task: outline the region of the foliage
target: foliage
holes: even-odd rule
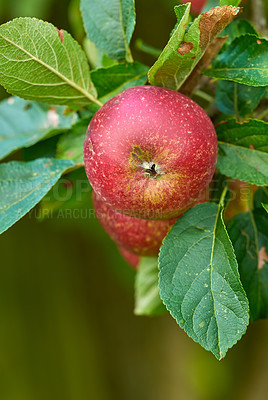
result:
[[[212,351],[217,358],[224,357],[228,349],[239,340],[245,331],[248,324],[248,302],[239,277],[237,264],[231,242],[226,231],[222,217],[223,210],[221,206],[212,203],[198,204],[188,212],[175,224],[166,238],[160,252],[159,263],[160,274],[159,279],[160,293],[162,300],[178,323],[189,335],[206,349]]]
[[[136,291],[135,296],[136,300],[135,305],[135,311],[134,309],[136,315],[158,315],[164,313],[166,310],[159,296],[158,277],[158,261],[157,257],[143,257],[139,264],[136,279]]]
[[[57,181],[64,172],[75,165],[73,161],[49,159],[37,159],[31,162],[18,162],[14,161],[7,163],[0,164],[0,190],[1,194],[0,209],[0,213],[1,233],[7,229],[22,217],[35,206]]]
[[[235,39],[221,55],[213,61],[212,68],[205,73],[210,77],[224,79],[243,84],[257,87],[262,86],[268,86],[268,41],[251,34],[246,34]]]
[[[235,217],[230,225],[228,230],[233,243],[239,265],[241,279],[249,300],[250,308],[250,315],[253,321],[262,318],[268,318],[268,266],[266,254],[268,234],[268,220],[266,210],[259,208],[253,211],[245,214],[241,214]]]
[[[90,190],[89,182],[83,192],[77,183],[85,179],[83,168],[83,144],[85,132],[90,119],[103,103],[127,88],[148,83],[192,94],[203,106],[204,100],[210,103],[208,110],[217,130],[219,150],[215,179],[225,183],[220,200],[198,205],[187,212],[179,219],[165,238],[158,258],[142,258],[136,275],[135,296],[135,314],[140,315],[159,315],[167,309],[189,336],[220,359],[245,334],[250,317],[252,321],[268,317],[268,227],[266,187],[268,183],[268,126],[266,117],[268,74],[268,43],[248,20],[238,18],[240,1],[207,1],[206,12],[191,20],[189,3],[175,7],[177,22],[166,45],[153,65],[149,67],[133,60],[130,44],[135,24],[135,5],[133,0],[92,1],[81,0],[81,11],[87,36],[85,51],[69,33],[41,20],[27,17],[15,19],[0,26],[0,83],[12,96],[0,103],[0,155],[3,162],[0,166],[0,232],[4,232],[40,202],[39,210],[79,207],[79,201],[87,201]],[[249,212],[235,216],[226,228],[224,219],[225,195],[229,196],[228,178],[244,181],[263,188],[249,192]],[[23,148],[32,149],[30,160]],[[48,154],[52,140],[54,148],[53,154]],[[76,189],[67,197],[70,185]],[[151,52],[151,47],[144,45],[143,49]],[[68,173],[67,180],[61,175]],[[92,61],[91,69],[87,59]],[[92,51],[92,57],[86,55]]]

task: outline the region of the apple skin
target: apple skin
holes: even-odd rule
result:
[[[191,2],[191,11],[195,14],[199,14],[202,10],[207,0],[194,0],[192,1]],[[184,4],[188,2],[188,0],[180,0],[181,3]]]
[[[84,150],[85,169],[89,180],[95,192],[109,205],[121,213],[139,218],[150,219],[170,219],[183,213],[195,203],[201,193],[211,180],[215,169],[217,154],[217,139],[214,127],[206,113],[199,105],[189,98],[175,91],[165,88],[150,86],[140,86],[125,90],[104,104],[93,117],[89,125],[85,139]]]
[[[160,247],[164,238],[177,219],[175,218],[168,220],[157,220],[153,221],[127,216],[116,211],[110,207],[98,196],[93,191],[93,203],[96,215],[103,228],[118,245],[128,251],[135,254],[149,256],[158,255]]]
[[[137,269],[138,265],[140,261],[140,256],[130,252],[122,247],[118,247],[118,249],[121,254],[126,261],[132,268]]]

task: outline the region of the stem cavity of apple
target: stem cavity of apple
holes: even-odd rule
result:
[[[166,173],[164,172],[163,172],[158,164],[152,161],[144,161],[147,159],[153,158],[151,153],[152,153],[151,149],[147,151],[143,152],[140,146],[133,146],[133,150],[131,153],[131,161],[135,166],[143,169],[145,175],[150,178],[154,178],[154,179],[158,178],[162,175]]]

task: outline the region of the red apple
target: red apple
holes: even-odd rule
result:
[[[112,239],[121,247],[133,253],[140,255],[152,256],[158,254],[162,241],[177,218],[166,220],[157,220],[153,221],[127,216],[116,211],[107,205],[100,197],[93,193],[93,202],[96,215],[102,226]]]
[[[192,1],[191,2],[191,11],[195,14],[199,14],[202,10],[207,0],[194,0]],[[190,1],[186,0],[180,0],[181,3],[184,4]]]
[[[204,189],[212,179],[216,163],[217,153],[217,139],[214,127],[206,113],[199,105],[189,98],[175,91],[161,87],[147,86],[142,86],[127,89],[104,104],[91,120],[86,136],[84,148],[85,169],[90,182],[95,192],[109,205],[121,213],[140,218],[155,219],[168,219],[180,215],[194,204]]]
[[[130,252],[122,247],[118,247],[119,252],[120,252],[123,257],[127,262],[127,263],[135,269],[137,269],[137,267],[140,261],[140,256],[139,256],[135,254]]]

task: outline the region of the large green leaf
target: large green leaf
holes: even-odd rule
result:
[[[218,140],[223,142],[230,143],[240,146],[261,151],[268,152],[268,123],[260,120],[250,119],[242,123],[238,123],[235,119],[231,119],[220,124],[216,129],[217,133]]]
[[[98,96],[103,103],[108,100],[122,91],[134,86],[144,85],[147,81],[148,67],[142,64],[136,62],[132,64],[118,64],[111,66],[107,68],[100,68],[91,72],[91,77],[94,84],[98,92]]]
[[[249,318],[248,313],[248,302],[239,277],[237,264],[232,245],[225,228],[222,217],[222,208],[213,203],[204,203],[196,206],[189,211],[177,221],[163,242],[160,252],[159,263],[160,273],[159,278],[160,296],[173,317],[192,339],[211,352],[218,358],[224,357],[226,353],[241,337],[245,333]]]
[[[83,119],[76,124],[75,124],[71,130],[67,133],[61,136],[57,144],[57,158],[64,159],[69,159],[73,160],[77,164],[82,165],[84,164],[83,155],[83,151],[85,136],[88,126],[90,119]]]
[[[211,77],[220,79],[229,80],[248,85],[255,86],[264,86],[268,85],[268,41],[262,38],[258,38],[254,35],[246,34],[235,39],[225,51],[216,58],[212,65],[212,68],[206,71],[205,74]]]
[[[268,317],[268,262],[268,222],[267,213],[262,209],[258,209],[251,213],[246,213],[236,216],[229,225],[228,230],[231,239],[236,253],[241,279],[249,300],[251,319],[255,320]]]
[[[219,7],[202,14],[190,25],[186,33],[185,32],[188,22],[190,7],[190,3],[183,5],[175,7],[175,11],[177,15],[178,23],[168,43],[158,59],[149,71],[149,80],[152,85],[167,87],[176,90],[178,90],[193,70],[206,51],[208,47],[225,26],[231,22],[239,10],[238,8],[231,7]]]
[[[167,311],[163,304],[161,300],[159,295],[158,278],[158,261],[157,257],[142,257],[137,270],[135,285],[135,315],[158,315]]]
[[[59,30],[51,24],[34,18],[26,18],[15,19],[5,24],[0,26],[0,84],[4,86],[10,93],[29,100],[35,100],[52,104],[77,105],[85,105],[92,102],[99,103],[96,99],[96,91],[90,79],[90,75],[89,68],[85,54],[77,42],[65,31]]]
[[[219,150],[218,154],[217,167],[222,174],[232,178],[242,180],[259,186],[263,186],[268,185],[268,154],[257,150],[244,148],[244,147],[233,145],[235,144],[230,144],[219,142]]]
[[[224,50],[228,47],[235,38],[242,36],[246,34],[252,34],[258,36],[258,33],[249,21],[244,19],[239,19],[232,21],[226,28],[225,27],[221,33],[221,36],[228,36],[225,43],[223,47]]]
[[[88,37],[84,37],[83,43],[83,47],[85,51],[90,64],[92,68],[92,69],[96,69],[104,67],[107,67],[118,63],[118,61],[117,60],[113,60],[110,58],[105,54],[98,48],[96,46]]]
[[[70,128],[77,118],[77,114],[70,114],[67,116],[64,115],[64,106],[49,106],[45,104],[27,101],[16,97],[10,97],[9,99],[3,100],[0,104],[0,159],[2,159],[13,151],[23,147],[28,147],[47,137],[50,137]]]
[[[129,45],[135,25],[135,13],[134,0],[81,0],[81,10],[84,22],[85,29],[90,40],[94,42],[96,46],[112,59],[132,61],[132,58],[129,49]]]
[[[175,6],[174,10],[178,21],[169,40],[167,44],[160,55],[158,59],[149,71],[148,75],[149,81],[152,85],[162,86],[174,89],[174,88],[178,89],[178,84],[176,84],[177,76],[179,73],[179,69],[177,64],[180,58],[179,55],[178,50],[182,41],[185,31],[187,27],[190,13],[190,3],[185,5]]]
[[[5,231],[34,207],[58,180],[63,172],[75,165],[71,160],[59,160],[42,158],[29,162],[14,162],[5,163],[0,165],[0,233]]]
[[[252,112],[258,105],[265,92],[265,87],[256,87],[252,86],[244,85],[234,82],[220,80],[217,85],[216,98],[216,103],[220,111],[226,114],[235,115],[239,117],[243,117]]]

